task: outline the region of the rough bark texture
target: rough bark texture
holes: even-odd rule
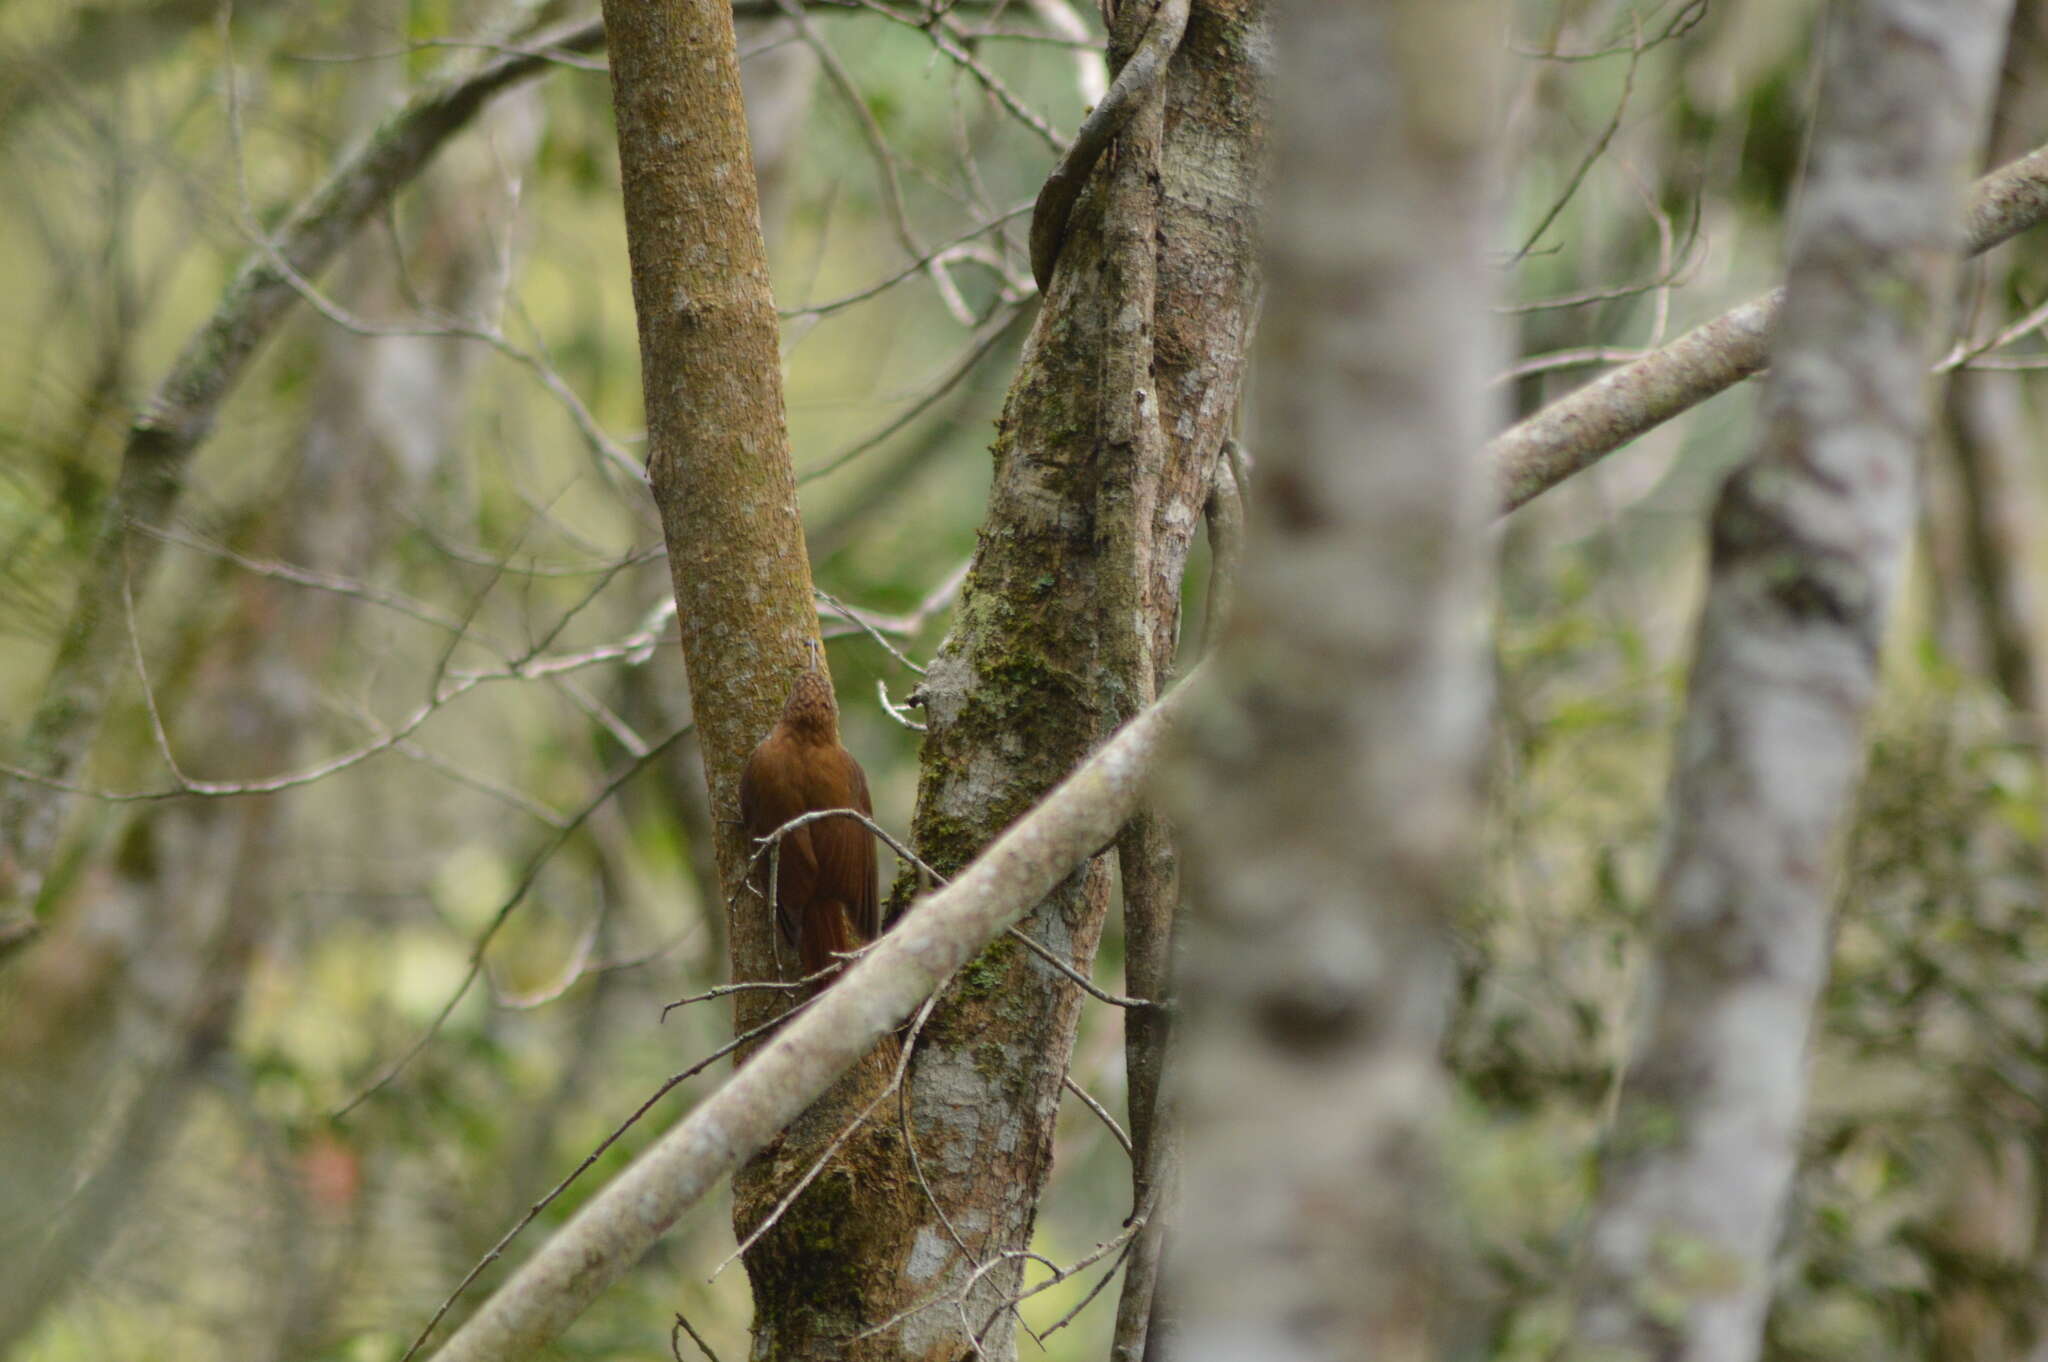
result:
[[[1449,998],[1448,917],[1474,853],[1488,681],[1482,646],[1487,498],[1477,455],[1489,424],[1485,380],[1497,357],[1489,305],[1489,90],[1499,39],[1488,4],[1420,0],[1361,7],[1345,0],[1291,0],[1279,6],[1280,100],[1251,536],[1235,614],[1216,658],[1229,703],[1191,715],[1186,860],[1190,913],[1184,1050],[1187,1196],[1167,1264],[1178,1332],[1172,1355],[1189,1361],[1436,1358],[1436,1320],[1454,1310],[1462,1285],[1447,1239],[1435,1147],[1444,1087],[1437,1052]]]
[[[777,327],[759,221],[729,5],[675,0],[606,7],[630,263],[639,329],[650,448],[647,476],[662,519],[696,724],[717,823],[720,879],[730,897],[740,884],[745,851],[735,823],[737,779],[743,760],[776,720],[793,679],[806,667],[816,627],[784,418]],[[732,950],[736,978],[775,978],[778,968],[766,914],[733,897]],[[761,1019],[741,1004],[742,1024]]]
[[[772,914],[744,888],[747,849],[737,826],[738,775],[749,752],[772,726],[795,677],[805,669],[816,623],[785,424],[776,314],[767,273],[730,9],[718,0],[673,0],[657,4],[609,4],[606,15],[650,443],[649,480],[661,510],[695,718],[714,815],[720,883],[730,908],[728,934],[734,979],[793,978],[797,967],[778,950]],[[748,1256],[759,1332],[770,1335],[783,1318],[810,1316],[815,1302],[783,1288],[777,1269],[804,1224],[792,1217]],[[780,1145],[742,1174],[736,1187],[735,1226],[745,1238],[806,1166],[778,1156]],[[842,1112],[882,1077],[869,1069],[806,1116],[797,1129],[828,1142]],[[856,1166],[891,1167],[886,1149],[852,1148],[814,1185],[813,1196],[846,1197]],[[734,1009],[739,1030],[757,1027],[787,1002],[769,993],[741,993]],[[813,1281],[818,1300],[832,1294]]]
[[[737,784],[744,759],[773,724],[794,678],[806,667],[816,623],[784,419],[777,320],[767,274],[730,11],[720,0],[672,0],[660,4],[609,3],[606,15],[650,440],[649,479],[662,512],[695,720],[712,801],[734,979],[795,978],[797,963],[778,949],[772,913],[743,886],[748,851],[737,827]],[[756,1308],[757,1356],[787,1356],[783,1335],[838,1316],[832,1305],[871,1269],[862,1260],[837,1258],[822,1272],[790,1271],[873,1191],[858,1184],[907,1176],[885,1128],[870,1124],[746,1257]],[[838,1131],[888,1079],[887,1066],[874,1063],[817,1103],[735,1180],[735,1229],[747,1239]],[[734,1011],[739,1029],[752,1029],[788,1003],[776,994],[739,993]]]
[[[953,629],[920,692],[929,722],[915,830],[919,851],[941,874],[953,874],[1043,795],[1153,693],[1151,658],[1176,636],[1179,578],[1235,398],[1254,294],[1249,222],[1264,119],[1256,76],[1262,38],[1256,0],[1215,0],[1194,7],[1185,40],[1165,79],[1164,108],[1140,114],[1081,200],[1002,421],[988,516]],[[976,1266],[1028,1245],[1081,998],[1072,984],[1013,941],[989,950],[956,984],[917,1044],[905,1122],[863,1131],[843,1172],[830,1172],[797,1202],[749,1264],[757,1287],[757,1356],[957,1359],[980,1332],[986,1357],[1004,1360],[1015,1351],[1002,1302],[1016,1292],[1022,1261],[997,1262],[960,1306],[954,1303]],[[1107,873],[1098,862],[1065,879],[1025,928],[1057,955],[1085,969],[1097,946],[1107,900]],[[785,1173],[799,1173],[843,1122],[804,1121],[772,1151]],[[740,1185],[735,1212],[742,1225],[766,1211],[763,1188],[750,1177]],[[1118,21],[1118,46],[1128,51],[1151,8],[1133,4]],[[906,1127],[915,1143],[916,1170],[900,1137]]]
[[[1811,166],[1795,218],[1789,275],[1755,459],[1727,482],[1713,517],[1710,576],[1673,790],[1644,1027],[1606,1157],[1581,1290],[1578,1344],[1631,1356],[1734,1362],[1754,1358],[1770,1293],[1769,1262],[1792,1172],[1813,1006],[1826,972],[1827,921],[1839,834],[1863,760],[1862,719],[1876,686],[1882,630],[1915,518],[1915,459],[1928,422],[1928,364],[1944,332],[1959,246],[1955,207],[1980,131],[2009,3],[1871,0],[1842,10],[1830,36]]]
[[[1502,510],[1511,511],[1640,436],[1764,369],[1769,354],[1771,333],[1784,299],[1782,289],[1744,304],[1562,398],[1497,435],[1488,444]],[[1972,190],[1964,216],[1967,252],[1979,255],[2048,218],[2048,148],[2041,148],[1983,177]]]

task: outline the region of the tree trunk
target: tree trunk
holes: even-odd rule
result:
[[[1474,854],[1488,678],[1482,646],[1488,500],[1478,458],[1493,407],[1484,387],[1499,347],[1490,316],[1488,131],[1496,33],[1489,6],[1417,0],[1365,8],[1334,0],[1295,0],[1280,7],[1281,90],[1261,404],[1249,554],[1217,663],[1228,698],[1190,724],[1187,869],[1192,909],[1186,999],[1187,1206],[1167,1264],[1180,1333],[1176,1358],[1425,1359],[1462,1289],[1434,1166],[1444,1086],[1437,1054],[1449,999],[1448,921]]]
[[[2028,718],[2038,744],[2043,702],[2048,695],[2048,661],[2042,654],[2044,617],[2038,597],[2038,560],[2031,531],[2040,510],[2038,455],[2023,374],[1963,370],[1948,380],[1944,415],[1957,483],[1959,544],[1956,601],[1943,603],[1966,614],[1974,627],[1966,631],[1982,647],[1978,661],[2016,710]],[[2023,153],[2048,109],[2041,78],[2048,69],[2048,7],[2035,0],[2023,0],[2013,18],[1989,145],[1993,165]],[[1991,272],[1987,305],[1974,323],[1986,333],[2008,320],[2004,279],[2010,268]]]
[[[918,850],[942,875],[956,872],[1152,695],[1177,633],[1179,580],[1235,400],[1255,292],[1249,224],[1264,124],[1257,74],[1261,19],[1256,0],[1197,3],[1159,95],[1140,107],[1079,205],[1000,426],[990,509],[953,629],[919,694],[929,721],[915,829]],[[1081,998],[1071,983],[1014,942],[998,942],[954,984],[919,1040],[903,1120],[862,1132],[845,1163],[799,1198],[749,1261],[757,1292],[758,1357],[953,1359],[979,1345],[994,1360],[1014,1353],[1005,1303],[1018,1293],[1022,1260],[998,1256],[1028,1247]],[[1109,878],[1100,862],[1069,878],[1024,928],[1059,957],[1087,969],[1102,929]],[[837,1117],[791,1130],[771,1177],[757,1167],[740,1181],[736,1219],[755,1224],[841,1125]],[[1156,12],[1138,4],[1122,11],[1115,46],[1128,53]]]
[[[746,851],[736,825],[739,766],[779,713],[791,680],[804,666],[817,629],[784,418],[777,326],[755,194],[730,7],[712,0],[670,0],[660,4],[607,6],[606,19],[649,438],[648,475],[667,541],[694,718],[719,833],[715,850],[728,903],[735,979],[774,979],[778,969],[768,917],[738,896]],[[744,993],[737,1009],[741,1027],[763,1021],[775,1004]]]
[[[1769,1264],[1793,1167],[1813,1009],[1825,972],[1837,843],[1863,761],[1862,721],[1877,684],[1884,624],[1914,521],[1917,453],[1928,423],[1928,366],[1949,314],[1958,249],[1957,208],[1994,74],[2009,4],[1873,0],[1841,10],[1831,32],[1810,169],[1795,218],[1788,282],[1754,460],[1728,480],[1714,512],[1709,582],[1671,800],[1644,1027],[1605,1157],[1576,1325],[1579,1345],[1695,1362],[1745,1362],[1756,1355],[1770,1294]]]

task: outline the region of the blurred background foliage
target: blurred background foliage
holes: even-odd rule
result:
[[[473,1261],[661,1085],[724,1042],[724,1004],[663,1005],[724,981],[724,934],[657,522],[641,485],[601,451],[607,439],[637,458],[640,384],[605,75],[580,59],[501,96],[328,274],[242,384],[200,457],[146,597],[90,782],[106,793],[309,776],[267,795],[77,801],[44,939],[0,971],[0,1183],[111,1177],[124,1195],[16,1345],[21,1358],[397,1357]],[[2048,1097],[2041,781],[2031,696],[2002,671],[1973,534],[1998,508],[1953,468],[1954,427],[1929,460],[1930,512],[1849,857],[1800,1185],[1769,1344],[1774,1359],[2020,1357],[2038,1330],[2042,1104]],[[256,241],[408,90],[570,10],[530,4],[14,0],[0,16],[0,259],[0,736],[12,741],[34,709],[130,419]],[[1474,1332],[1475,1353],[1551,1357],[1635,1002],[1673,729],[1701,574],[1703,510],[1748,439],[1748,390],[1706,404],[1511,519],[1502,532],[1497,769],[1487,860],[1459,934],[1464,985],[1450,1054],[1464,1092],[1457,1164],[1498,1311]],[[1046,142],[897,5],[815,6],[809,30],[748,11],[740,30],[784,340],[790,423],[818,585],[872,626],[825,605],[847,733],[888,825],[908,826],[917,738],[876,704],[877,683],[900,701],[933,648],[981,518],[990,430],[1033,307],[1020,215],[1051,162]],[[1501,122],[1508,195],[1500,284],[1515,353],[1501,391],[1518,412],[1773,285],[1813,100],[1815,0],[1520,0],[1507,37],[1519,53]],[[565,1355],[664,1357],[680,1310],[724,1359],[745,1356],[749,1303],[724,1207],[701,1208],[559,1345]],[[949,14],[982,71],[1063,134],[1099,92],[1099,16],[1055,1],[965,3]],[[1124,1156],[1093,1114],[1071,1102],[1036,1248],[1066,1264],[1116,1232],[1129,1208]],[[2039,301],[2040,250],[2023,239],[1972,271],[1973,326]],[[527,1233],[544,1233],[724,1071],[716,1064],[657,1103]],[[1091,1007],[1075,1057],[1077,1081],[1122,1116],[1121,1018]],[[150,1008],[154,979],[183,972],[221,984],[203,1025]],[[1100,1300],[1043,1343],[1053,1359],[1101,1357],[1111,1312]],[[1085,1300],[1099,1267],[1026,1301],[1024,1320],[1043,1331]],[[0,1193],[0,1256],[43,1228]],[[2038,440],[1998,499],[2032,507]],[[2016,43],[2010,100],[2040,83]],[[2005,373],[2006,399],[2028,413],[2034,381]],[[1119,978],[1114,927],[1096,973]]]

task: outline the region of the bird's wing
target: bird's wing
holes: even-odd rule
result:
[[[769,836],[788,821],[806,811],[789,793],[797,788],[787,770],[793,754],[771,739],[758,746],[743,768],[740,783],[740,804],[750,857],[755,853],[758,840]],[[816,824],[806,824],[783,835],[779,852],[761,857],[750,877],[757,891],[765,897],[772,878],[776,890],[776,917],[786,939],[797,941],[797,920],[813,897],[819,876],[819,855],[814,839]]]
[[[834,818],[810,825],[816,836],[819,862],[817,895],[843,903],[852,926],[863,942],[873,940],[880,934],[878,878],[875,839],[867,827],[852,818]],[[842,749],[836,753],[840,779],[831,782],[850,796],[844,806],[871,815],[872,805],[865,776],[857,761]]]
[[[866,826],[855,824],[860,839],[858,854],[858,881],[862,894],[850,905],[854,923],[865,939],[871,941],[879,937],[882,931],[875,835]],[[855,796],[854,808],[872,817],[872,804],[865,774],[858,762],[848,754],[845,758],[851,774],[850,784]]]

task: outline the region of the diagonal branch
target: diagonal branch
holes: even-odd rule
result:
[[[1770,337],[1783,302],[1782,288],[1743,304],[1561,398],[1494,437],[1487,447],[1503,512],[1512,511],[1642,435],[1765,368]],[[1971,191],[1966,217],[1966,251],[1972,256],[1984,253],[2048,218],[2048,145],[1981,178]]]
[[[1143,97],[1158,84],[1185,31],[1189,16],[1189,0],[1160,0],[1132,56],[1119,71],[1106,96],[1089,115],[1042,188],[1034,206],[1029,241],[1033,275],[1042,293],[1050,289],[1053,269],[1063,244],[1071,211],[1098,160],[1117,135],[1143,105]]]
[[[1188,688],[1187,682],[1134,719],[947,886],[923,901],[723,1085],[590,1201],[576,1218],[551,1238],[440,1350],[440,1362],[503,1362],[527,1356],[560,1333],[721,1178],[756,1153],[1006,927],[1019,920],[1114,834],[1135,808],[1143,780]]]

